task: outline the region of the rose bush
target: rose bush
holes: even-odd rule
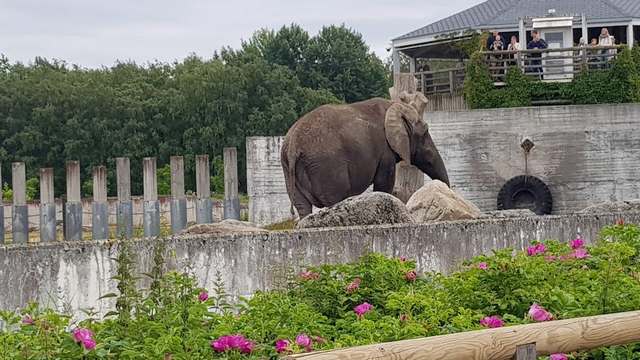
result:
[[[0,312],[0,359],[112,359],[252,359],[275,358],[289,354],[529,323],[634,310],[640,309],[640,231],[637,226],[620,224],[603,229],[598,244],[588,246],[581,238],[538,242],[523,251],[502,250],[467,261],[455,272],[447,276],[436,273],[419,274],[411,257],[388,258],[378,254],[368,254],[355,263],[311,267],[292,277],[284,289],[257,293],[235,305],[230,305],[219,278],[214,289],[201,289],[192,276],[173,272],[163,273],[158,262],[149,276],[153,278],[149,289],[135,289],[136,280],[130,272],[133,267],[131,260],[119,259],[118,282],[119,294],[107,295],[116,297],[116,311],[99,320],[90,310],[85,320],[77,321],[64,314],[32,304],[20,311]],[[640,345],[632,344],[573,354],[553,354],[552,359],[626,359],[640,357]]]

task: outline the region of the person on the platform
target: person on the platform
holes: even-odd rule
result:
[[[542,39],[538,30],[533,30],[532,35],[533,39],[527,44],[527,49],[532,50],[541,50],[549,48],[546,41]],[[530,66],[529,71],[534,73],[538,73],[538,76],[541,80],[543,72],[541,59],[542,57],[542,53],[537,52],[529,55],[532,60],[530,60]]]
[[[601,33],[598,40],[598,46],[605,46],[609,47],[615,45],[615,38],[610,35],[607,28],[602,28]],[[599,52],[603,55],[601,58],[602,65],[601,63],[602,68],[606,68],[610,59],[615,55],[617,49],[603,49]]]

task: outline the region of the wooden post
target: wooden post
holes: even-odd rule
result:
[[[128,239],[132,238],[133,234],[133,208],[131,200],[130,162],[129,158],[119,157],[116,161],[117,193],[118,200],[117,209],[117,237],[122,237]]]
[[[453,70],[449,70],[449,80],[450,94],[453,95],[455,90],[455,83],[454,72]]]
[[[224,160],[224,190],[225,194],[224,203],[224,219],[231,219],[240,220],[240,205],[238,193],[237,155],[237,150],[234,146],[230,148],[224,148],[223,152]]]
[[[93,240],[105,240],[109,238],[108,212],[107,189],[107,171],[105,166],[98,166],[93,168],[93,193],[92,216],[92,236]]]
[[[424,174],[420,170],[413,166],[402,161],[396,165],[395,184],[393,192],[393,195],[405,203],[408,201],[412,194],[424,185]],[[393,101],[399,101],[399,95],[402,91],[406,91],[410,93],[416,93],[416,87],[415,78],[410,74],[394,74],[394,87],[389,90]]]
[[[64,218],[65,227],[64,228],[64,238],[68,241],[77,241],[82,240],[83,223],[82,219],[83,215],[82,209],[81,193],[80,165],[78,161],[68,161],[66,167],[66,196],[67,194]]]
[[[536,344],[532,342],[532,344],[521,345],[516,347],[516,353],[513,358],[513,360],[537,360]]]
[[[56,241],[56,208],[54,194],[54,172],[53,168],[42,168],[40,171],[40,241],[44,243]]]
[[[173,234],[177,234],[187,227],[187,207],[185,194],[184,175],[184,160],[182,156],[173,156],[170,158],[171,178],[171,202],[170,206],[171,214],[171,226]]]
[[[4,212],[4,198],[2,188],[3,188],[2,173],[2,165],[0,162],[0,244],[4,244],[5,238],[5,228],[4,223],[5,225]]]
[[[197,194],[196,205],[196,222],[200,224],[213,223],[212,205],[210,187],[210,177],[209,160],[208,155],[196,155],[196,190]]]
[[[143,186],[144,194],[143,217],[144,237],[157,237],[160,233],[160,215],[157,188],[157,183],[156,158],[153,157],[143,158]]]
[[[13,240],[13,244],[26,244],[28,241],[29,230],[28,211],[26,200],[26,174],[24,162],[17,162],[12,164],[12,185],[13,197],[12,218]]]

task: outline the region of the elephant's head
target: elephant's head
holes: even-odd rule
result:
[[[421,93],[410,93],[402,92],[399,97],[401,101],[395,102],[387,110],[385,118],[385,132],[387,141],[394,152],[404,161],[417,167],[431,178],[435,180],[439,180],[449,185],[448,175],[443,161],[428,131],[427,125],[423,120],[423,115],[427,102],[426,97]]]

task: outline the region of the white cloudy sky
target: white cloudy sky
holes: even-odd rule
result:
[[[295,22],[314,34],[323,25],[344,23],[362,33],[366,41],[380,57],[387,57],[385,48],[391,38],[413,30],[481,2],[483,0],[407,0],[403,1],[371,0],[196,0],[0,0],[0,52],[13,61],[31,62],[35,56],[60,59],[86,67],[110,66],[117,60],[133,60],[141,64],[152,60],[169,61],[178,60],[193,52],[206,58],[223,46],[239,46],[241,39],[247,39],[258,28],[275,28]]]

